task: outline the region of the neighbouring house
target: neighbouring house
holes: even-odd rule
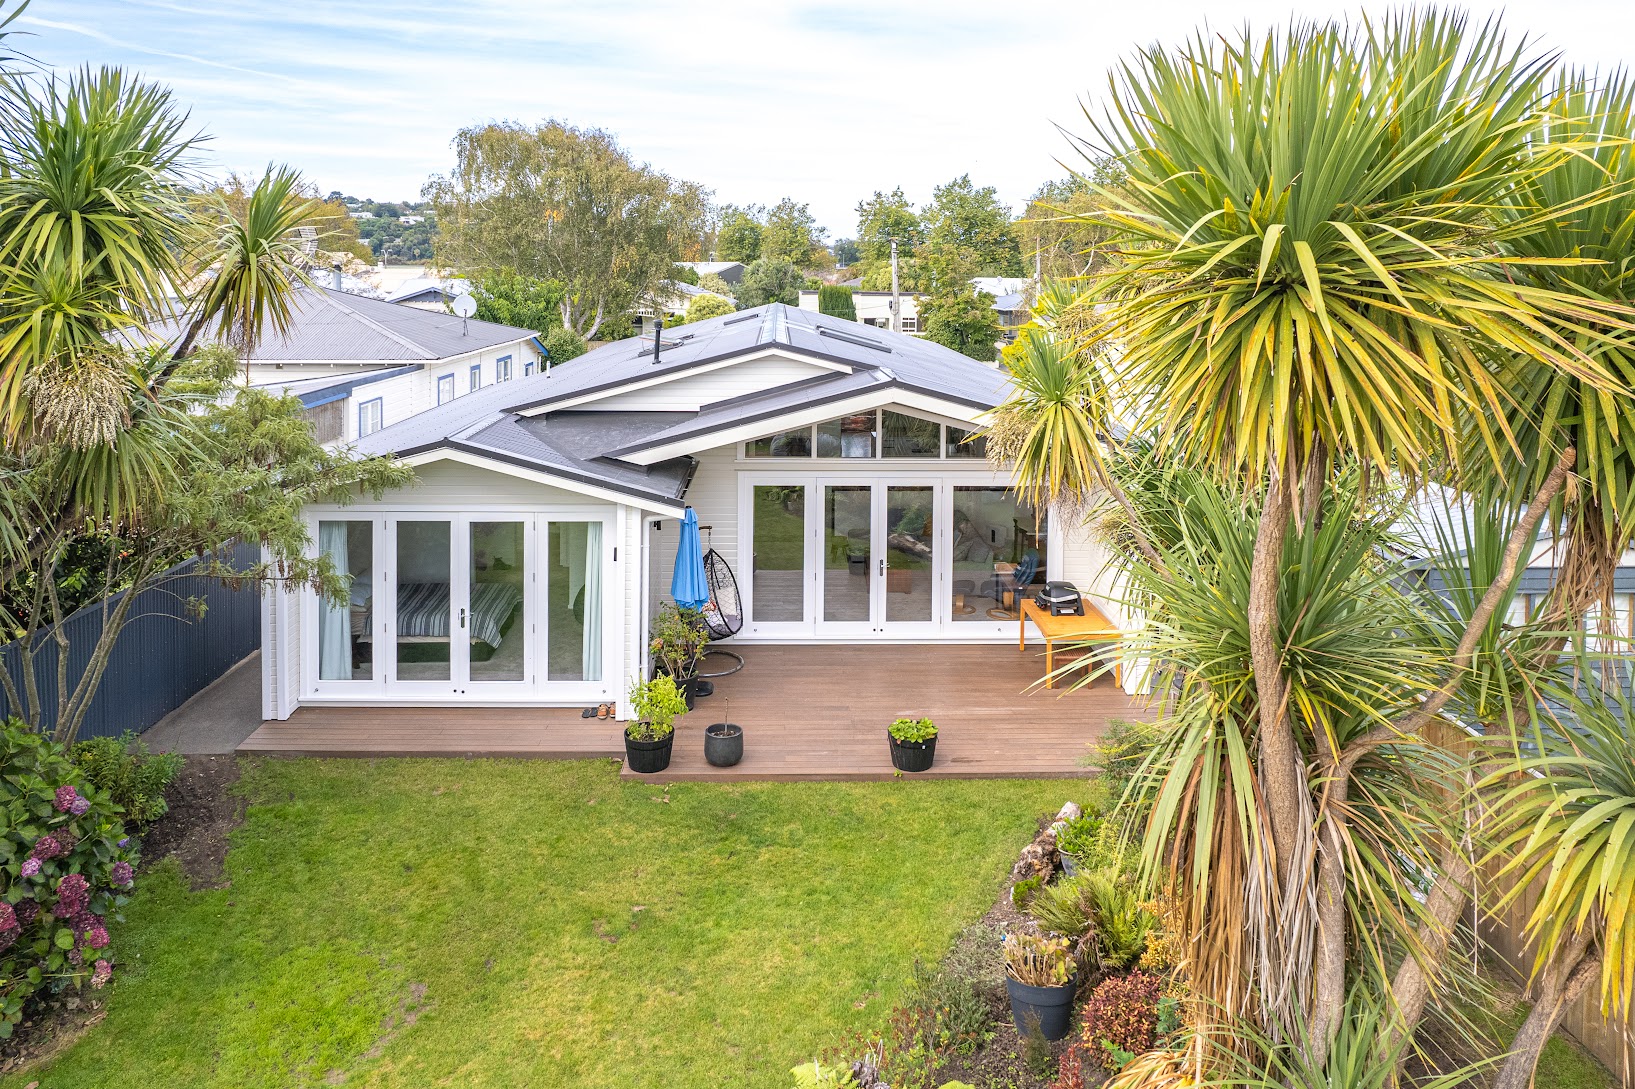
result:
[[[654,300],[666,325],[672,324],[672,319],[685,315],[692,302],[702,296],[711,296],[732,303],[732,298],[680,281],[665,281],[663,293]],[[652,315],[635,314],[631,320],[634,333],[639,336],[651,329]]]
[[[414,415],[494,385],[533,374],[544,354],[534,331],[459,317],[445,311],[416,308],[323,287],[302,287],[295,296],[286,333],[269,330],[246,362],[249,385],[285,391],[299,398],[320,442],[354,441]],[[152,336],[174,341],[179,330],[171,324],[154,330]],[[213,338],[213,331],[205,331],[203,343]]]
[[[421,276],[404,281],[385,295],[385,301],[448,314],[453,301],[459,295],[471,293],[470,281],[460,278],[446,278],[434,276]]]
[[[716,275],[728,284],[735,286],[740,283],[747,267],[740,262],[730,261],[710,261],[708,262],[678,262],[681,266],[694,270],[698,276]]]
[[[359,451],[395,456],[417,469],[417,484],[384,496],[306,509],[313,543],[353,577],[349,598],[335,603],[303,589],[266,595],[263,612],[264,718],[285,719],[303,705],[402,705],[578,707],[613,701],[627,718],[629,685],[646,674],[648,623],[668,596],[681,516],[695,509],[706,541],[733,568],[742,597],[743,628],[734,641],[749,644],[964,644],[1016,659],[1018,597],[1048,579],[1072,580],[1113,617],[1103,548],[1077,520],[1062,524],[1012,489],[1012,471],[989,463],[979,430],[1011,388],[1005,374],[933,343],[777,303],[677,328],[672,335],[621,340],[549,370],[456,398],[359,440]]]
[[[996,295],[993,305],[1003,330],[1003,343],[1015,340],[1016,329],[1028,321],[1031,313],[1026,293],[1031,281],[1023,278],[988,277],[971,280],[976,289],[995,294],[994,288],[1009,287],[1014,289]],[[854,290],[852,296],[858,322],[882,329],[891,329],[891,291]],[[917,335],[922,332],[919,321],[919,304],[921,296],[911,292],[901,292],[902,332]],[[799,305],[803,309],[816,311],[819,306],[819,292],[814,289],[802,289],[799,294]]]

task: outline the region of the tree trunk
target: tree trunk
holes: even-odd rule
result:
[[[1309,1024],[1308,1058],[1314,1067],[1320,1068],[1326,1061],[1330,1047],[1344,1014],[1346,990],[1347,914],[1345,899],[1346,872],[1344,846],[1337,823],[1344,809],[1343,805],[1329,811],[1321,827],[1316,895],[1317,930],[1313,982],[1312,1013]]]
[[[1282,651],[1278,597],[1282,556],[1292,514],[1289,491],[1280,471],[1271,473],[1255,541],[1246,610],[1249,643],[1256,688],[1259,723],[1259,777],[1265,793],[1274,852],[1284,896],[1298,887],[1292,876],[1301,835],[1301,793],[1306,789],[1303,763],[1291,724],[1284,713],[1286,686],[1282,670]]]
[[[1545,971],[1539,983],[1537,998],[1532,1009],[1513,1039],[1509,1052],[1492,1085],[1492,1089],[1529,1089],[1541,1052],[1560,1021],[1566,1007],[1574,1001],[1600,969],[1599,956],[1589,955],[1591,930],[1587,928],[1575,933]]]
[[[1438,876],[1427,899],[1426,907],[1429,918],[1422,929],[1421,957],[1406,955],[1393,980],[1391,992],[1399,1012],[1400,1024],[1396,1032],[1399,1037],[1411,1037],[1416,1030],[1429,998],[1431,976],[1442,964],[1454,930],[1467,904],[1473,871],[1465,854],[1457,844],[1450,844],[1440,862]],[[1408,1048],[1399,1053],[1406,1062]]]

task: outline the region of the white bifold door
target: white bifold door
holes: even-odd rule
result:
[[[607,517],[558,518],[532,514],[456,514],[407,512],[367,518],[319,517],[315,528],[318,547],[351,582],[345,601],[310,594],[309,609],[317,635],[307,640],[314,695],[378,695],[386,698],[496,700],[560,697],[565,700],[602,697],[609,691],[604,662],[616,646],[610,572],[611,525]]]

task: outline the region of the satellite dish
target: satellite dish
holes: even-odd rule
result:
[[[455,297],[452,301],[452,309],[455,314],[463,318],[469,318],[475,315],[477,309],[477,305],[473,297],[469,294],[463,294]]]

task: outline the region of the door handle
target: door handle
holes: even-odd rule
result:
[[[462,630],[464,630],[466,626],[466,609],[462,607],[459,611],[459,625]]]
[[[882,557],[879,561],[879,573],[882,577],[886,574],[887,564],[886,558]]]

